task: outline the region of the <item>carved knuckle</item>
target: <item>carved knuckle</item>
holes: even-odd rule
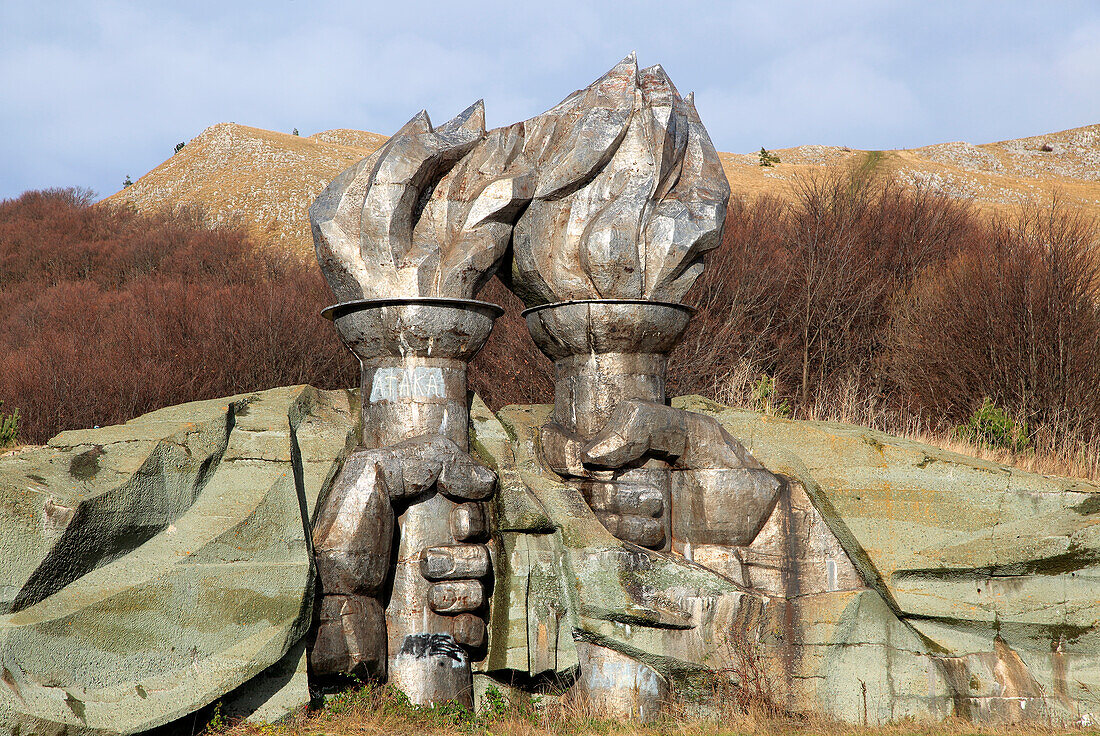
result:
[[[429,604],[432,610],[441,614],[452,614],[465,613],[477,610],[484,602],[484,589],[480,582],[473,580],[451,580],[437,583],[431,586],[429,594]]]
[[[459,578],[480,578],[488,574],[490,567],[490,558],[487,548],[483,545],[449,545],[426,548],[420,555],[420,572],[427,580],[439,580]]]

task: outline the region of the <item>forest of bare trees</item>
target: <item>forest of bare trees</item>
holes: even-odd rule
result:
[[[1025,434],[1028,451],[1068,458],[1093,453],[1070,469],[1097,473],[1100,366],[1100,258],[1097,226],[1056,201],[1022,210],[1014,220],[993,220],[975,213],[967,203],[930,190],[850,171],[829,171],[798,181],[792,200],[732,200],[722,245],[708,256],[706,271],[687,298],[699,311],[672,362],[670,389],[792,416],[854,421],[898,432],[950,433],[991,407]],[[164,405],[298,383],[327,388],[354,386],[357,366],[317,312],[332,299],[315,264],[276,252],[235,227],[207,227],[198,211],[151,214],[91,203],[87,192],[51,189],[0,202],[0,397],[4,411],[20,409],[20,440],[37,444],[63,429],[116,423]],[[478,296],[508,308],[470,374],[472,386],[492,406],[549,401],[553,369],[534,347],[519,316],[520,302],[496,279]]]

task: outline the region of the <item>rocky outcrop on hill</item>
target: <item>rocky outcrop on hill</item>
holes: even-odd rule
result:
[[[314,198],[338,173],[375,151],[387,136],[350,129],[337,129],[301,137],[230,123],[222,123],[209,127],[168,160],[107,200],[148,210],[190,204],[202,206],[214,222],[239,221],[268,240],[305,256],[313,252],[307,209]],[[735,197],[768,195],[789,199],[799,178],[828,167],[857,166],[895,175],[904,183],[925,187],[959,198],[972,199],[982,212],[1013,215],[1022,203],[1047,201],[1054,193],[1088,213],[1100,216],[1100,124],[1040,136],[980,145],[959,142],[945,143],[915,149],[873,152],[834,146],[808,145],[774,151],[782,163],[761,168],[757,154],[719,154]]]
[[[177,153],[129,187],[107,199],[112,202],[132,205],[147,211],[189,205],[201,206],[213,223],[241,223],[264,239],[304,254],[312,253],[308,206],[321,190],[344,169],[373,152],[386,137],[360,131],[334,130],[307,137],[296,136],[230,123],[220,123],[205,130]]]

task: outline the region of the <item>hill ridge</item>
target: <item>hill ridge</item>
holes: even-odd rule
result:
[[[341,171],[376,150],[388,136],[349,128],[335,128],[304,137],[225,121],[206,128],[175,154],[129,186],[103,200],[132,206],[148,211],[182,204],[201,205],[215,223],[235,221],[302,256],[313,252],[307,210],[309,203]],[[972,199],[978,211],[1005,214],[1029,201],[1043,201],[1055,194],[1093,216],[1100,216],[1100,123],[1051,133],[976,145],[958,140],[915,148],[875,151],[812,144],[772,151],[780,157],[781,164],[761,168],[757,154],[719,153],[735,197],[770,195],[788,199],[798,178],[827,166],[857,165],[862,157],[875,156],[875,170],[895,175],[904,183],[932,188],[952,196]]]

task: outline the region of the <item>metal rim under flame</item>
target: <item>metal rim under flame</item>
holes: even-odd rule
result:
[[[544,310],[565,306],[587,304],[614,304],[633,305],[662,306],[688,312],[691,316],[695,314],[696,309],[688,305],[677,303],[643,299],[581,299],[547,303],[526,309],[521,312],[521,317],[525,318],[529,315]]]
[[[357,311],[388,306],[412,305],[436,306],[467,309],[486,312],[494,319],[502,315],[505,310],[498,305],[478,300],[446,297],[391,297],[384,298],[352,300],[331,305],[322,309],[320,313],[322,317],[330,321],[334,321],[338,318]]]

